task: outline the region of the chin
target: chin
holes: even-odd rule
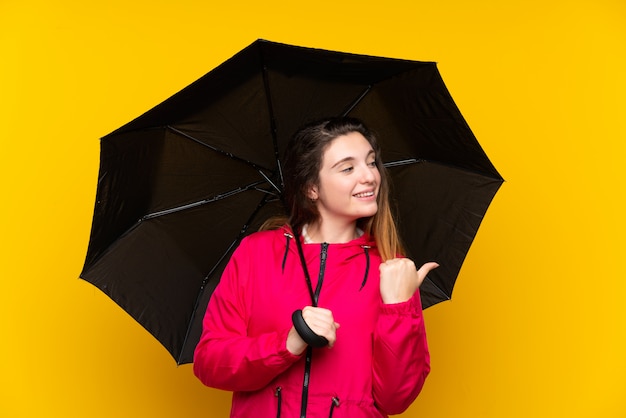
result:
[[[359,219],[372,217],[373,216],[377,213],[377,209],[378,209],[377,207],[373,209],[368,211],[363,211],[360,213],[359,214]]]

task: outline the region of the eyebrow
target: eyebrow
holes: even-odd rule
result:
[[[356,159],[356,158],[352,156],[349,156],[342,159],[337,162],[332,166],[331,165],[331,169],[337,167],[337,166],[343,164],[341,163],[352,161]],[[366,157],[367,159],[371,154],[375,154],[375,152],[372,148],[368,153]]]

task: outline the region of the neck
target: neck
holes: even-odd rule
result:
[[[306,234],[311,243],[345,243],[353,240],[358,237],[356,222],[349,223],[344,225],[332,225],[319,221],[306,226]]]

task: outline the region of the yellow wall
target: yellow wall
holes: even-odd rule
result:
[[[322,48],[437,62],[447,85],[487,153],[507,180],[493,203],[461,273],[453,300],[426,311],[434,369],[420,398],[403,417],[626,417],[625,201],[624,166],[626,159],[626,4],[623,0],[517,1],[355,1],[319,0],[303,7],[294,2],[228,2],[143,0],[95,2],[0,0],[0,237],[0,417],[226,417],[230,395],[200,386],[188,365],[177,367],[163,347],[99,291],[79,278],[89,236],[99,160],[99,138],[170,96],[258,38]]]

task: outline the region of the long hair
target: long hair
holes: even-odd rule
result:
[[[380,156],[380,149],[376,137],[365,125],[362,121],[349,117],[327,119],[308,124],[301,128],[291,139],[287,147],[283,165],[283,200],[288,216],[287,221],[293,230],[300,232],[303,226],[317,221],[320,215],[315,203],[310,200],[307,193],[311,186],[319,184],[319,176],[324,152],[336,138],[354,132],[361,133],[375,151],[376,157],[376,164],[381,177],[381,182],[377,199],[378,210],[375,215],[357,220],[357,225],[366,233],[374,237],[380,254],[383,260],[388,260],[404,253],[393,217],[389,199],[389,182],[386,170],[382,163]],[[274,220],[268,223],[275,225],[278,221]]]

